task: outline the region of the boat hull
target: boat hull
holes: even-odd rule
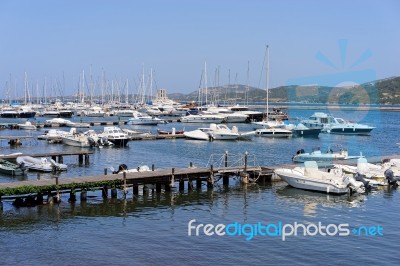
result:
[[[349,188],[345,186],[338,186],[332,183],[324,182],[321,178],[321,180],[310,178],[305,177],[300,175],[296,175],[288,171],[284,171],[285,169],[278,170],[274,171],[279,177],[291,186],[295,188],[306,190],[322,192],[330,194],[345,194],[349,192]]]
[[[329,133],[332,134],[336,134],[355,135],[369,135],[373,128],[332,128],[326,131]]]

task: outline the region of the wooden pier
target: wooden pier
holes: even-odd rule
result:
[[[272,176],[273,172],[265,168],[258,166],[251,166],[221,167],[215,168],[211,165],[210,167],[200,168],[191,167],[185,168],[177,168],[154,170],[154,164],[151,171],[137,172],[125,172],[117,174],[108,174],[108,168],[104,169],[104,175],[66,178],[62,178],[56,177],[52,179],[22,181],[6,183],[0,183],[0,207],[2,207],[1,198],[15,199],[17,206],[28,206],[23,203],[27,201],[37,204],[43,204],[43,195],[47,195],[48,200],[59,202],[61,193],[70,193],[70,201],[76,201],[75,193],[80,191],[81,201],[86,201],[87,190],[101,190],[103,198],[107,198],[109,194],[110,189],[112,198],[117,197],[117,189],[121,189],[126,194],[130,188],[133,195],[139,195],[139,186],[143,187],[143,193],[146,193],[147,186],[151,186],[154,193],[161,193],[162,189],[167,192],[176,187],[181,191],[185,189],[185,183],[188,190],[201,189],[204,184],[208,189],[212,189],[216,181],[222,179],[224,185],[229,185],[229,179],[233,177],[239,177],[244,183],[265,181]]]

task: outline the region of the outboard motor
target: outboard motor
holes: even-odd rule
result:
[[[302,154],[306,153],[305,152],[305,150],[303,149],[301,149],[296,152],[297,155]]]
[[[387,169],[384,173],[385,178],[388,180],[389,185],[392,185],[393,187],[397,187],[398,185],[397,181],[399,181],[399,177],[394,177],[394,174],[392,170],[391,169]]]
[[[128,168],[126,164],[120,164],[117,171],[114,171],[111,173],[116,174],[117,174],[122,171],[128,170]]]
[[[350,189],[354,190],[358,193],[364,193],[366,188],[364,186],[362,182],[358,181],[355,180],[352,176],[348,175],[346,175],[343,180],[350,188]]]
[[[364,186],[366,191],[370,191],[372,188],[372,186],[368,183],[370,182],[365,179],[366,177],[366,176],[361,174],[358,172],[357,172],[354,177],[355,180],[363,183]]]

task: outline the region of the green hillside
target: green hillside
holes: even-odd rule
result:
[[[360,104],[400,104],[400,77],[394,77],[365,83],[358,86],[346,87],[310,86],[298,86],[294,85],[277,87],[269,90],[269,98],[270,102],[293,102],[316,103]],[[220,87],[212,87],[207,89],[207,101],[220,103],[232,101],[251,102],[262,102],[266,101],[266,90],[238,84]],[[198,101],[199,92],[197,91],[188,94],[170,94],[169,97],[174,100],[187,102],[192,101]],[[205,102],[205,89],[202,89],[202,101]]]

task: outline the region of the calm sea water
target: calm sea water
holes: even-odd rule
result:
[[[230,187],[225,187],[219,182],[211,192],[204,187],[201,191],[189,191],[133,196],[129,193],[127,199],[102,199],[99,192],[88,192],[88,202],[68,203],[68,195],[63,195],[59,205],[47,205],[30,208],[14,208],[11,201],[3,201],[4,210],[0,216],[0,265],[107,265],[141,265],[172,265],[183,264],[200,265],[217,264],[221,265],[310,264],[346,265],[373,263],[378,264],[395,264],[398,260],[398,240],[400,236],[398,225],[400,218],[399,191],[385,188],[366,195],[353,195],[335,196],[303,191],[288,187],[284,182],[269,184],[243,185],[237,180],[231,180]],[[116,167],[123,162],[132,168],[142,164],[155,164],[155,168],[187,167],[191,161],[196,166],[205,166],[212,154],[222,155],[226,150],[231,154],[243,154],[247,151],[256,157],[258,164],[267,166],[290,162],[293,154],[300,148],[307,150],[317,146],[327,149],[329,145],[342,145],[348,148],[350,154],[378,155],[399,154],[399,149],[396,144],[400,139],[399,112],[342,112],[338,111],[336,115],[377,126],[370,136],[356,136],[322,135],[317,139],[294,138],[290,139],[277,139],[255,138],[251,141],[225,142],[205,142],[180,139],[174,140],[140,141],[131,142],[127,148],[110,148],[94,149],[90,166],[80,166],[76,157],[65,157],[63,162],[69,165],[69,171],[59,174],[60,178],[102,174],[105,167]],[[350,235],[345,237],[333,236],[293,236],[284,241],[279,237],[257,236],[247,241],[245,236],[188,236],[188,221],[196,219],[196,223],[227,224],[238,222],[242,224],[271,223],[336,224],[348,223],[350,227],[379,226],[383,227],[383,236]],[[10,149],[6,141],[0,143],[1,153],[21,152],[25,153],[73,150],[77,148],[34,140],[26,140],[20,148]],[[168,130],[172,128],[190,130],[201,125],[170,123],[157,128]],[[314,110],[289,110],[290,116],[304,118],[312,114]],[[0,182],[9,182],[25,179],[36,179],[38,174],[31,172],[24,178],[0,177]],[[1,135],[24,135],[28,132],[12,130],[2,130]],[[138,127],[135,129],[155,132],[157,127]],[[251,130],[251,125],[238,124],[239,130]],[[41,174],[39,178],[52,178],[52,174]],[[43,129],[32,134],[39,135]],[[102,127],[94,127],[99,132]]]

